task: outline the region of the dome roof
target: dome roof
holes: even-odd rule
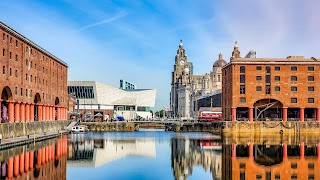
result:
[[[185,73],[189,73],[189,69],[187,68],[185,68],[184,71]]]
[[[215,61],[215,62],[213,66],[214,67],[222,67],[228,63],[224,60],[223,60],[221,52],[219,55],[219,59]]]

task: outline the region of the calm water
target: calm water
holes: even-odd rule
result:
[[[140,131],[138,132],[114,132],[102,133],[74,134],[36,143],[0,151],[0,179],[51,179],[55,180],[66,179],[74,179],[78,180],[85,179],[132,180],[141,180],[148,179],[155,180],[188,179],[200,180],[213,179],[240,180],[263,179],[267,180],[284,179],[320,179],[320,137],[288,137],[279,136],[253,138],[226,138],[221,141],[219,137],[206,133],[179,133],[160,131]]]

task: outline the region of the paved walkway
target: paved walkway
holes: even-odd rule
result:
[[[24,136],[7,139],[1,140],[0,146],[0,150],[3,149],[5,149],[13,147],[30,143],[36,141],[41,141],[47,139],[53,138],[58,136],[61,134],[65,134],[69,132],[61,129],[58,133],[58,131],[52,132],[42,133],[28,136]]]

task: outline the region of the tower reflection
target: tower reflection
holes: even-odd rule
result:
[[[192,175],[192,171],[194,166],[201,166],[205,170],[211,172],[214,179],[221,179],[221,144],[219,141],[211,139],[199,139],[177,138],[171,138],[171,164],[173,171],[174,176],[176,180],[188,179],[186,178]]]
[[[11,149],[4,150],[0,152],[0,179],[66,179],[67,143],[67,139],[66,135],[56,139],[52,139],[23,146],[16,147]]]
[[[320,144],[313,142],[305,141],[307,142],[298,142],[294,143],[282,142],[278,144],[272,143],[268,143],[268,141],[262,141],[262,143],[258,143],[236,144],[237,143],[223,145],[222,150],[222,162],[223,172],[222,178],[228,180],[261,179],[269,180],[286,179],[320,179],[319,164],[320,166]]]

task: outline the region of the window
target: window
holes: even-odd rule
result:
[[[266,85],[266,94],[271,94],[271,92],[270,85]]]
[[[93,88],[93,86],[68,86],[68,94],[73,94],[77,97],[75,98],[82,99],[93,99],[95,96]],[[53,84],[52,85],[54,88]]]
[[[12,52],[10,52],[9,54],[9,58],[11,61],[12,57]]]
[[[280,91],[280,87],[279,86],[275,86],[275,91],[279,92]]]
[[[18,73],[16,69],[15,72],[15,77],[18,77]]]
[[[240,75],[240,83],[245,83],[245,75]]]
[[[281,67],[277,66],[273,69],[276,71],[280,71],[280,68]]]
[[[3,66],[3,74],[5,74],[5,66]]]
[[[266,75],[266,83],[270,83],[270,75]]]
[[[9,72],[10,76],[12,76],[12,69],[10,67]]]
[[[256,89],[256,91],[262,91],[262,87],[261,86],[257,86]]]
[[[26,61],[26,66],[30,65],[29,64],[29,61],[27,59]]]
[[[314,98],[308,98],[308,103],[314,103]]]
[[[26,74],[26,81],[28,81],[28,74]]]
[[[297,90],[297,86],[292,86],[291,89],[292,92],[296,92]]]
[[[218,75],[218,81],[220,81],[220,75]],[[47,70],[47,75],[48,73],[48,68]]]
[[[256,80],[259,80],[257,81],[262,80],[262,77],[260,76],[256,76]]]
[[[314,88],[315,87],[312,86],[308,87],[308,91],[311,92],[315,91],[314,90]]]
[[[3,41],[5,41],[5,37],[6,37],[4,32],[3,35]]]
[[[297,81],[297,76],[291,76],[291,81]]]
[[[240,66],[240,73],[245,73],[245,66]]]
[[[28,90],[26,88],[26,94],[25,94],[27,98],[28,96]]]
[[[308,81],[314,81],[314,76],[308,76]]]
[[[245,85],[240,85],[240,94],[245,94]]]
[[[15,89],[15,95],[18,95],[18,91],[16,86]]]
[[[5,49],[3,49],[3,56],[5,56]]]
[[[17,63],[18,61],[18,55],[16,53],[15,59]]]
[[[10,37],[10,44],[12,44],[12,37]]]
[[[297,98],[291,98],[291,103],[297,103]]]
[[[246,98],[244,97],[240,97],[240,101],[241,103],[245,103],[246,102]]]
[[[21,87],[20,95],[23,96],[23,89]]]
[[[18,47],[18,40],[16,40],[16,47]]]
[[[297,67],[295,66],[291,66],[291,71],[297,71]]]
[[[32,74],[30,77],[30,81],[32,82]]]
[[[276,81],[280,81],[280,76],[275,76],[274,79]]]
[[[257,70],[261,70],[262,69],[261,66],[257,66],[256,69]]]
[[[266,69],[266,73],[270,73],[271,70],[269,65],[268,67],[267,65]]]
[[[313,66],[309,66],[308,69],[308,71],[314,71],[314,67]]]

